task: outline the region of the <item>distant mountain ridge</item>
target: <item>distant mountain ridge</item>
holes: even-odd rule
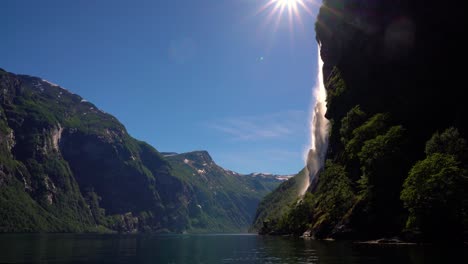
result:
[[[283,181],[289,180],[291,178],[295,176],[296,175],[282,175],[267,173],[251,173],[245,175],[251,177],[268,178],[272,178],[277,179]]]
[[[91,103],[59,86],[40,78],[24,75],[16,75],[0,69],[0,232],[72,232],[95,231],[144,232],[233,232],[247,230],[260,199],[280,183],[278,179],[239,177],[217,166],[206,151],[181,154],[163,155],[151,146],[130,136],[123,125],[113,116],[104,112]],[[185,163],[185,159],[192,161]]]
[[[290,206],[298,201],[298,195],[307,175],[305,168],[295,175],[288,177],[288,180],[282,183],[273,191],[266,195],[257,208],[252,226],[251,226],[250,230],[254,232],[258,232],[262,233],[262,228],[265,229],[265,224],[267,229],[269,225],[276,225],[282,216],[288,212]]]
[[[194,188],[196,204],[198,208],[195,219],[198,220],[203,219],[205,223],[214,227],[222,223],[228,228],[242,229],[242,231],[247,231],[248,226],[252,223],[256,208],[261,199],[276,188],[282,180],[272,177],[263,178],[251,177],[222,168],[215,163],[207,151],[195,151],[191,152],[165,156],[171,166],[173,174],[182,181],[187,183]],[[203,224],[198,228],[206,228]]]
[[[285,181],[295,176],[294,174],[290,175],[284,175],[268,173],[258,172],[251,173],[247,174],[243,174],[235,172],[230,170],[224,169],[225,172],[235,175],[240,175],[250,177],[256,177],[268,179],[276,179],[281,181]],[[169,157],[174,156],[191,153],[194,152],[206,152],[205,150],[202,150],[198,151],[193,151],[185,153],[169,152],[159,152],[165,157]]]

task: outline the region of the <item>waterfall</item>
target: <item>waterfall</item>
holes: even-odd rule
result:
[[[310,185],[314,180],[317,174],[324,165],[327,150],[328,142],[329,121],[324,117],[327,109],[326,104],[326,90],[324,84],[323,71],[322,73],[323,66],[323,62],[320,55],[320,45],[318,48],[318,66],[316,83],[313,89],[313,96],[315,99],[314,106],[311,112],[309,127],[310,127],[310,144],[305,154],[306,170],[306,176],[299,193],[300,196],[304,195]]]

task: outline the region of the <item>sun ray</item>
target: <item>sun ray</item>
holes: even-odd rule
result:
[[[320,6],[322,0],[262,0],[263,2],[256,11],[252,11],[254,15],[260,15],[264,17],[258,32],[261,33],[267,32],[271,33],[269,37],[272,38],[267,42],[266,52],[268,52],[273,44],[272,44],[275,33],[277,33],[280,28],[280,24],[284,24],[290,33],[290,38],[291,46],[294,47],[294,39],[297,34],[303,34],[305,31],[305,26],[303,22],[303,17],[305,20],[307,16],[314,16],[316,12],[312,12],[313,5]],[[282,23],[283,19],[286,23]],[[269,30],[266,28],[269,27]]]
[[[255,14],[256,15],[257,15],[263,12],[267,9],[271,7],[272,5],[276,4],[276,0],[271,0],[268,2],[259,9]]]
[[[288,6],[288,15],[289,29],[292,33],[293,30],[293,11],[294,9],[290,6]]]
[[[281,18],[283,14],[285,7],[284,5],[277,5],[273,11],[275,11],[271,13],[274,13],[276,11],[277,14],[277,18],[275,22],[273,30],[276,32],[278,29],[279,25],[281,21]],[[277,11],[278,10],[279,8],[279,11]]]
[[[269,0],[255,13],[258,14],[265,12],[268,12],[265,23],[270,24],[274,16],[273,29],[276,31],[278,28],[281,21],[285,15],[287,16],[286,20],[287,20],[289,30],[292,32],[294,31],[294,27],[296,23],[303,28],[303,23],[301,15],[301,11],[305,12],[309,15],[314,15],[310,8],[310,3],[314,4],[319,5],[319,0]]]
[[[301,6],[302,9],[310,15],[313,15],[312,11],[309,8],[304,1],[298,1],[297,4]],[[315,1],[308,1],[314,4],[315,3],[317,2]]]

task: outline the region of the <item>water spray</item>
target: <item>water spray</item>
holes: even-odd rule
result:
[[[310,127],[310,144],[305,154],[306,176],[299,192],[299,196],[303,196],[317,175],[317,174],[324,165],[328,144],[329,122],[325,117],[327,109],[326,102],[326,97],[327,97],[322,70],[323,68],[323,62],[320,55],[320,45],[318,48],[318,69],[316,82],[313,91],[313,96],[315,99],[314,106],[311,112],[309,127]]]

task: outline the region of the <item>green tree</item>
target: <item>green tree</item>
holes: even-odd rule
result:
[[[282,216],[279,221],[277,227],[277,233],[301,235],[308,229],[310,224],[312,220],[313,206],[313,194],[306,192],[306,194],[300,199],[290,206],[290,208],[287,213]]]
[[[450,127],[441,134],[440,135],[437,131],[426,144],[425,152],[428,156],[435,153],[441,153],[448,154],[452,155],[456,157],[458,161],[462,162],[467,161],[468,152],[467,141],[461,137],[459,132],[455,127]]]
[[[347,116],[342,119],[342,128],[340,129],[341,139],[344,145],[345,149],[342,161],[346,166],[346,170],[350,179],[354,182],[358,181],[361,176],[361,166],[358,155],[365,142],[374,138],[377,136],[385,133],[389,126],[388,124],[389,114],[385,113],[379,113],[374,115],[366,120],[366,114],[362,112],[358,105],[348,112]]]
[[[454,127],[450,127],[441,134],[440,135],[437,131],[426,144],[425,151],[427,156],[436,153],[440,153],[452,155],[455,157],[460,164],[460,168],[464,169],[464,175],[468,175],[468,145],[466,139],[462,138],[458,130]],[[465,192],[463,200],[463,218],[464,232],[468,234],[468,192]],[[468,191],[468,181],[465,181],[463,188]]]
[[[363,146],[358,154],[361,166],[362,177],[358,182],[360,189],[360,198],[363,206],[362,208],[371,220],[372,227],[366,227],[371,233],[373,228],[378,232],[384,231],[389,233],[398,232],[402,227],[404,222],[400,215],[403,214],[403,206],[400,199],[401,186],[403,182],[405,173],[404,166],[406,162],[404,153],[402,149],[404,145],[404,129],[400,126],[392,126],[385,134],[376,136],[375,138],[365,141]]]
[[[434,153],[422,161],[417,162],[413,167],[403,185],[401,196],[405,206],[409,211],[409,216],[407,222],[407,228],[421,231],[426,238],[454,237],[461,233],[462,217],[462,207],[464,190],[463,185],[466,184],[466,177],[463,176],[463,170],[459,168],[459,163],[453,155],[438,153]]]
[[[352,134],[352,138],[348,141],[345,147],[346,151],[351,159],[356,158],[362,147],[366,141],[374,138],[379,135],[383,134],[388,128],[388,124],[389,114],[380,113],[373,116],[367,120],[364,124],[353,130]]]
[[[394,164],[402,159],[401,146],[404,130],[401,126],[392,126],[385,134],[377,136],[374,138],[366,141],[358,154],[362,167],[361,169],[363,174],[360,181],[361,189],[364,195],[376,196],[377,195],[387,195],[391,188],[391,186],[397,188],[401,183],[401,179],[398,179],[398,175],[395,175]]]
[[[349,141],[351,139],[353,130],[362,125],[364,122],[366,118],[366,113],[361,110],[359,105],[355,105],[350,111],[349,110],[345,117],[342,118],[341,123],[340,131],[341,141],[345,146]]]
[[[335,226],[340,222],[355,202],[355,196],[351,187],[351,182],[349,179],[345,169],[341,164],[334,163],[330,160],[326,160],[325,170],[320,175],[317,191],[315,198],[314,217],[314,224],[313,226],[317,235],[326,234],[330,233]]]

